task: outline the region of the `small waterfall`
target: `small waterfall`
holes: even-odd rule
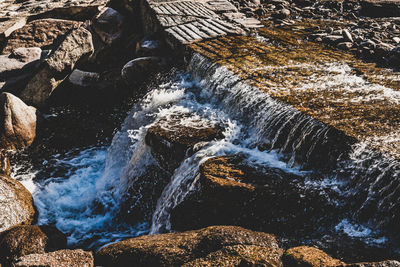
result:
[[[225,68],[213,63],[199,54],[194,54],[188,65],[188,74],[177,71],[169,81],[150,88],[149,92],[131,110],[118,133],[114,137],[110,147],[92,148],[62,157],[55,154],[53,163],[72,167],[67,179],[53,177],[41,183],[37,183],[34,195],[40,214],[39,223],[54,223],[59,229],[68,234],[71,246],[96,247],[125,238],[148,233],[155,234],[171,230],[170,211],[198,189],[198,171],[201,164],[212,156],[240,154],[255,164],[282,169],[286,172],[293,173],[304,178],[303,186],[321,190],[321,194],[326,194],[326,200],[341,211],[333,230],[350,235],[357,232],[355,237],[366,238],[371,242],[384,240],[378,231],[388,227],[395,230],[399,220],[399,162],[368,148],[368,143],[360,143],[336,130],[300,112],[291,106],[275,100],[259,89],[250,85]],[[183,113],[190,117],[200,118],[212,125],[223,125],[223,139],[213,141],[198,147],[193,155],[187,157],[172,174],[163,170],[158,164],[145,140],[147,130],[161,119]],[[128,198],[139,203],[144,199],[140,190],[130,196],[130,188],[141,184],[141,176],[154,169],[166,172],[162,179],[168,178],[155,207],[147,207],[153,212],[152,219],[132,223],[119,216],[124,201]],[[191,124],[190,120],[181,120],[183,124]],[[354,224],[359,231],[353,231]]]
[[[375,245],[385,239],[379,236],[379,231],[390,225],[394,231],[394,225],[398,225],[400,212],[398,201],[400,192],[399,177],[399,162],[371,149],[367,143],[359,143],[354,139],[305,115],[292,107],[268,97],[265,93],[241,80],[227,69],[212,62],[199,54],[194,54],[188,65],[188,69],[197,81],[201,89],[200,96],[207,101],[216,109],[223,112],[237,123],[244,132],[228,140],[213,144],[189,158],[176,170],[158,202],[152,221],[151,234],[170,231],[169,213],[175,207],[192,191],[196,190],[197,172],[199,165],[212,155],[244,153],[249,157],[255,157],[267,164],[299,173],[310,170],[315,174],[307,176],[305,185],[317,188],[327,188],[337,192],[346,199],[343,209],[342,218],[338,218],[338,225],[335,230],[350,235],[351,231],[344,231],[344,225],[353,227],[357,222],[364,223],[363,229],[368,229],[369,237],[364,241],[378,240]],[[356,223],[350,225],[350,220]],[[274,160],[270,159],[274,154]]]

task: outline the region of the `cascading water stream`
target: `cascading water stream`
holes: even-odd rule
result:
[[[195,54],[190,61],[188,69],[191,76],[178,72],[170,81],[151,89],[131,110],[109,148],[90,148],[82,151],[77,155],[54,155],[53,162],[71,169],[66,178],[53,177],[41,182],[35,182],[36,190],[31,186],[39,214],[39,224],[54,224],[69,236],[68,242],[72,246],[96,247],[128,237],[148,233],[154,234],[171,230],[170,211],[197,189],[198,169],[201,164],[212,156],[242,154],[249,163],[278,168],[304,177],[305,181],[303,186],[332,191],[351,201],[345,203],[326,197],[339,208],[346,208],[341,217],[337,219],[335,230],[364,239],[368,242],[377,244],[386,241],[376,230],[379,225],[393,225],[399,218],[397,204],[390,205],[398,193],[399,165],[396,160],[389,161],[380,154],[370,150],[332,128],[326,126],[288,105],[275,101],[260,90],[247,84],[225,68],[212,63],[201,55]],[[157,203],[151,222],[144,222],[132,225],[124,221],[119,213],[121,204],[130,187],[140,176],[157,163],[145,141],[147,129],[161,119],[175,114],[186,114],[202,118],[210,123],[224,126],[224,138],[209,143],[201,147],[175,170]],[[367,213],[363,216],[358,214],[357,210],[374,211],[373,205],[386,208],[382,212],[396,212],[387,221]],[[32,177],[17,171],[13,177],[32,184]],[[358,219],[370,223],[362,226],[352,223]],[[354,227],[362,230],[354,232]],[[387,180],[389,173],[392,181]]]

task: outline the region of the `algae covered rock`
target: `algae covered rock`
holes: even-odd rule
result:
[[[22,184],[6,175],[0,175],[0,198],[1,202],[0,209],[0,233],[14,226],[24,224],[31,224],[34,220],[36,216],[36,212],[33,203],[33,199],[31,194]]]
[[[203,229],[187,232],[145,236],[129,239],[109,245],[101,249],[96,255],[96,264],[104,266],[179,266],[207,256],[209,254],[222,250],[221,253],[226,255],[230,251],[241,251],[242,254],[250,253],[250,246],[255,246],[259,250],[271,251],[267,255],[279,255],[281,251],[274,236],[266,233],[251,231],[240,227],[228,226],[214,226]],[[242,245],[246,247],[239,247],[223,250],[225,247],[233,247],[237,245]],[[211,254],[209,257],[214,258]],[[248,252],[244,252],[247,248]]]
[[[206,256],[184,264],[185,267],[206,266],[253,266],[278,267],[282,267],[281,256],[282,254],[280,250],[252,245],[237,245],[233,246],[228,246],[221,249],[215,252],[211,253]]]
[[[14,260],[22,256],[37,253],[43,253],[60,249],[65,248],[67,244],[66,236],[56,228],[52,226],[23,225],[25,226],[16,226],[2,233],[0,237],[0,250],[1,260],[7,262]]]
[[[340,265],[344,263],[339,260],[333,258],[321,250],[313,247],[303,246],[299,246],[301,247],[297,247],[289,249],[283,254],[283,261],[286,266],[291,266],[296,267],[294,266],[305,267],[322,267],[320,266],[328,267],[332,267]]]

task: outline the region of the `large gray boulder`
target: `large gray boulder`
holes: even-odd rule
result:
[[[33,203],[33,199],[31,194],[22,184],[6,175],[1,174],[0,177],[0,233],[14,226],[24,224],[31,224],[34,220],[36,213]]]
[[[2,93],[0,96],[0,148],[10,150],[18,150],[30,145],[34,140],[36,136],[37,124],[38,117],[36,108],[27,105],[17,97],[9,93]]]
[[[34,106],[40,107],[45,105],[46,101],[57,87],[72,71],[78,61],[83,58],[90,55],[93,51],[92,35],[89,31],[82,27],[69,33],[64,40],[55,50],[43,63],[38,72],[30,81],[20,95],[22,100]]]

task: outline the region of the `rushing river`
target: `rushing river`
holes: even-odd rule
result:
[[[304,186],[321,190],[321,194],[327,194],[326,200],[343,212],[332,224],[331,231],[357,239],[369,244],[379,246],[387,243],[387,237],[379,230],[393,222],[380,220],[379,216],[360,221],[357,212],[372,201],[395,201],[388,199],[375,199],[386,186],[377,183],[389,175],[397,185],[399,178],[398,162],[372,151],[363,143],[352,144],[348,147],[329,142],[334,131],[289,106],[271,99],[264,93],[240,80],[224,68],[215,66],[201,56],[195,55],[189,65],[188,72],[176,72],[169,81],[149,88],[148,93],[135,104],[109,146],[87,148],[79,152],[73,151],[64,155],[54,155],[42,164],[53,164],[53,168],[62,168],[68,171],[61,177],[51,173],[47,179],[35,180],[35,170],[14,170],[14,177],[22,182],[33,194],[39,213],[38,224],[53,224],[68,236],[69,246],[99,247],[129,237],[146,234],[154,234],[171,230],[169,212],[196,188],[196,177],[200,164],[213,156],[243,154],[249,164],[274,167],[304,177]],[[173,173],[158,202],[151,221],[131,225],[123,220],[119,214],[121,202],[129,187],[133,176],[138,177],[156,162],[145,142],[146,130],[159,120],[176,114],[185,115],[181,123],[187,125],[200,120],[212,125],[224,125],[224,138],[207,144],[185,160]],[[386,213],[398,210],[382,203],[379,207],[387,207]],[[393,185],[390,194],[395,195],[397,186]],[[331,146],[336,147],[333,154],[328,150]],[[339,200],[330,196],[341,196]],[[312,164],[318,158],[320,163]],[[343,72],[349,67],[344,65]],[[399,216],[394,214],[394,220]]]

